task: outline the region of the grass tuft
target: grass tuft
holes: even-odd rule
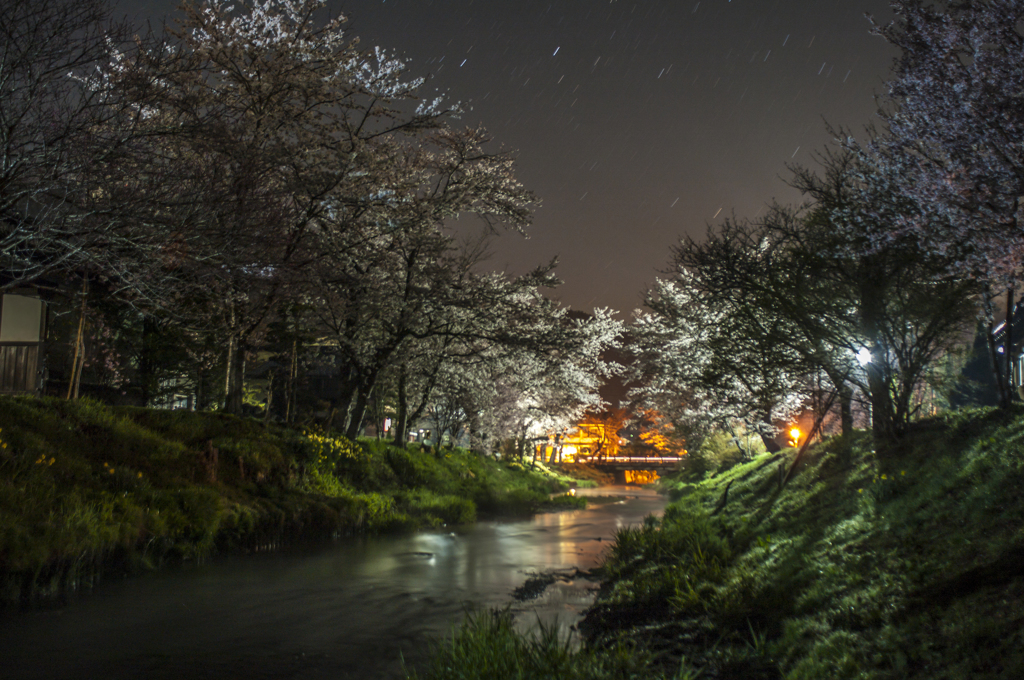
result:
[[[432,651],[430,660],[423,672],[409,671],[408,678],[415,680],[485,680],[504,679],[539,680],[551,678],[562,680],[659,680],[668,676],[650,675],[650,657],[625,643],[613,645],[599,653],[580,648],[571,634],[561,634],[557,625],[538,624],[534,630],[525,634],[517,631],[511,614],[507,609],[470,614],[463,625],[454,631],[449,638],[437,644]]]

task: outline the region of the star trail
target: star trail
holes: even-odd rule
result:
[[[409,60],[414,74],[428,76],[425,96],[438,92],[465,107],[461,124],[487,127],[498,145],[516,150],[521,180],[543,200],[527,238],[510,234],[497,239],[490,265],[517,274],[558,255],[558,274],[566,282],[553,295],[574,308],[610,307],[628,313],[639,304],[642,290],[666,267],[669,247],[683,234],[700,235],[710,223],[731,216],[754,218],[773,200],[796,203],[801,197],[786,185],[787,164],[809,164],[829,140],[828,126],[860,132],[875,119],[875,94],[881,92],[895,54],[882,39],[871,35],[866,12],[883,22],[891,15],[885,0],[523,0],[513,3],[477,0],[333,0],[330,9],[349,16],[349,30],[365,48],[381,46]],[[146,20],[164,16],[172,6],[157,0],[127,4],[123,9]]]

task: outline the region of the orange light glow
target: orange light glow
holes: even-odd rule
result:
[[[626,470],[624,476],[627,484],[643,485],[656,482],[659,478],[659,476],[656,471],[638,470],[640,471]]]

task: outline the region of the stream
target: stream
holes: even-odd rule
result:
[[[581,573],[598,566],[617,529],[661,513],[667,501],[651,491],[637,486],[579,490],[580,495],[623,497],[616,502],[595,502],[585,510],[538,515],[523,521],[483,521],[465,527],[395,536],[347,538],[332,544],[251,555],[219,556],[200,565],[168,569],[126,580],[108,581],[64,606],[0,614],[0,678],[13,680],[128,679],[392,679],[404,678],[403,661],[411,667],[423,661],[432,641],[449,633],[468,611],[510,605],[524,630],[542,620],[570,628],[594,599],[598,584]]]

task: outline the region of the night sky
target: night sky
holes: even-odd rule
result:
[[[643,290],[666,266],[670,248],[682,234],[702,235],[708,225],[729,216],[755,218],[771,201],[796,202],[800,197],[784,183],[789,163],[812,164],[812,154],[830,141],[825,122],[859,132],[876,117],[874,95],[881,92],[895,53],[881,38],[870,36],[866,12],[883,21],[891,16],[886,0],[329,0],[331,9],[349,15],[349,30],[367,49],[379,45],[409,59],[415,75],[431,75],[424,92],[441,91],[468,108],[461,123],[485,126],[500,144],[517,152],[520,179],[543,200],[527,238],[505,235],[494,244],[491,267],[519,274],[558,255],[563,284],[554,296],[576,309],[607,307],[629,313],[640,305]],[[167,0],[124,0],[119,9],[141,19],[160,17],[176,4]]]

